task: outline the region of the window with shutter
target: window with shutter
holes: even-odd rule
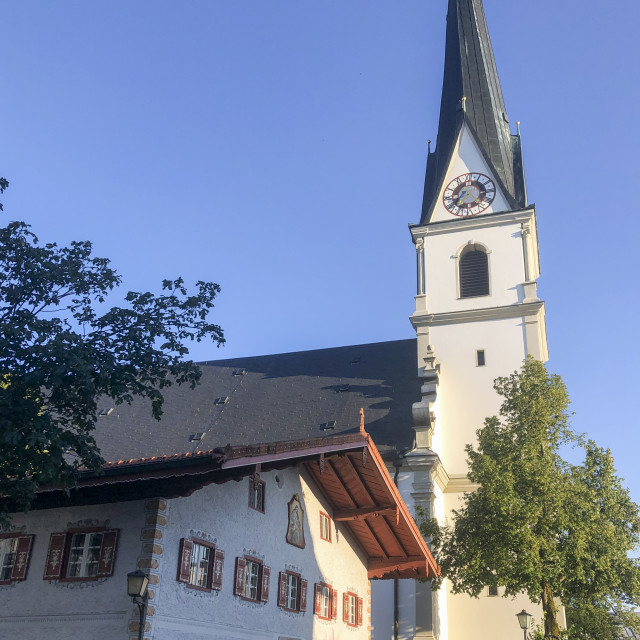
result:
[[[278,602],[278,606],[293,612],[301,612],[306,610],[306,596],[307,582],[301,578],[300,574],[289,571],[279,572]]]
[[[261,569],[261,577],[260,602],[267,602],[269,598],[270,572],[270,567],[263,565]]]
[[[287,572],[279,572],[278,589],[278,594],[277,605],[282,608],[286,607],[287,601]]]
[[[30,558],[32,544],[34,537],[33,535],[20,535],[2,534],[0,537],[0,584],[9,584],[14,581],[18,581],[25,580]]]
[[[240,596],[245,597],[245,580],[246,562],[244,558],[237,557],[236,560],[235,574],[234,587],[234,594]]]
[[[269,597],[270,575],[270,568],[263,565],[262,560],[247,556],[236,558],[236,569],[234,589],[234,594],[239,596],[244,599],[256,602],[267,602]]]
[[[222,590],[222,585],[224,562],[224,551],[215,548],[214,555],[214,561],[213,578],[211,582],[211,588],[217,590]]]
[[[355,627],[362,624],[363,608],[363,599],[358,597],[356,593],[350,592],[343,593],[343,621],[347,623],[350,626]]]
[[[308,581],[304,579],[301,579],[300,584],[300,612],[306,612],[307,608],[307,601]]]
[[[210,591],[214,589],[220,590],[222,586],[222,574],[224,558],[224,553],[217,549],[209,542],[197,538],[181,539],[177,580],[184,583],[187,587],[199,590]]]
[[[464,298],[485,296],[489,295],[489,280],[488,255],[485,249],[480,245],[469,245],[464,248],[459,257],[459,276],[460,298]]]
[[[71,530],[66,532],[51,534],[50,541],[45,568],[44,579],[57,579],[63,581],[80,581],[95,580],[99,578],[112,576],[114,572],[118,537],[118,530],[92,529],[85,530]]]
[[[314,613],[321,619],[329,620],[336,617],[337,613],[337,607],[335,604],[334,600],[337,600],[337,592],[333,590],[331,586],[325,583],[315,583],[315,602]]]
[[[331,603],[331,615],[332,619],[337,619],[338,603],[338,591],[336,590],[332,590]]]

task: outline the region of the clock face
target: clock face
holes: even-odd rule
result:
[[[479,173],[468,173],[457,177],[450,182],[445,189],[443,196],[443,202],[445,206],[454,216],[471,216],[479,214],[493,202],[496,194],[496,188],[494,182],[486,175]]]

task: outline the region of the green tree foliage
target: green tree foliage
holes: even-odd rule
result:
[[[201,374],[197,366],[184,358],[188,353],[185,341],[210,339],[218,345],[224,342],[222,328],[206,320],[220,286],[209,282],[197,282],[195,293],[189,293],[181,279],[163,281],[161,294],[128,292],[123,306],[107,307],[106,298],[122,281],[106,259],[94,257],[90,242],[73,242],[68,246],[42,245],[24,222],[12,222],[0,230],[0,515],[12,510],[28,508],[38,487],[43,484],[73,485],[79,467],[99,469],[103,462],[92,435],[97,419],[97,399],[108,396],[117,404],[141,396],[150,399],[152,413],[158,420],[162,412],[162,390],[173,383],[195,386]],[[6,188],[7,180],[0,180],[0,192]]]
[[[480,488],[465,495],[462,508],[453,513],[452,525],[438,528],[434,522],[423,522],[423,533],[430,536],[438,560],[454,591],[478,596],[488,584],[498,583],[509,597],[523,592],[543,606],[544,638],[559,638],[556,598],[568,608],[569,637],[581,640],[605,640],[618,638],[623,625],[638,627],[638,618],[631,612],[640,602],[640,570],[636,561],[628,557],[640,540],[640,519],[637,507],[617,477],[610,452],[578,437],[569,427],[568,394],[560,376],[548,374],[542,362],[528,358],[521,371],[495,381],[493,386],[503,400],[499,417],[488,417],[479,432],[477,449],[467,444],[469,479]],[[562,446],[578,446],[584,451],[584,462],[575,466],[562,458]]]

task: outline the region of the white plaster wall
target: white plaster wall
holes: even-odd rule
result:
[[[525,268],[521,224],[510,219],[505,219],[503,224],[482,226],[479,219],[471,227],[468,220],[461,220],[459,224],[452,225],[447,232],[442,232],[436,228],[437,233],[429,233],[425,238],[425,282],[428,304],[428,312],[432,314],[473,309],[513,305],[523,301],[524,295]],[[490,295],[471,298],[459,298],[458,275],[458,255],[462,248],[471,243],[481,243],[488,251],[489,274],[490,280]],[[437,357],[442,361],[442,357],[436,352]]]
[[[449,475],[467,474],[465,444],[476,442],[476,431],[482,427],[485,418],[499,413],[500,399],[493,389],[493,380],[499,376],[505,376],[520,368],[525,357],[524,328],[524,318],[507,318],[498,320],[431,327],[430,340],[435,352],[441,363],[439,392],[441,405],[441,416],[435,427],[441,431],[442,447],[439,454]],[[476,352],[479,348],[485,350],[486,366],[476,367]]]
[[[33,511],[26,514],[15,514],[12,518],[12,528],[25,534],[35,534],[27,580],[0,587],[0,639],[46,640],[111,640],[128,638],[127,627],[133,608],[132,603],[126,592],[126,574],[134,570],[141,547],[140,532],[144,522],[144,509],[141,500],[124,503]],[[50,534],[64,531],[71,527],[104,526],[120,529],[113,576],[95,581],[79,582],[61,582],[43,579]]]
[[[522,595],[515,598],[503,598],[503,589],[499,589],[499,597],[488,597],[488,588],[476,599],[463,594],[452,594],[445,583],[442,588],[447,589],[448,613],[448,640],[455,640],[473,638],[477,640],[513,640],[519,638],[522,633],[515,615],[524,609],[534,615],[534,627],[541,623],[542,619],[541,607],[532,603],[526,596]],[[446,636],[440,636],[439,640],[447,640]]]
[[[181,640],[201,638],[266,639],[275,640],[281,637],[305,640],[326,640],[340,638],[359,640],[369,637],[369,587],[365,557],[341,525],[332,523],[332,543],[320,539],[319,512],[323,511],[332,516],[329,506],[308,475],[297,468],[260,474],[265,483],[266,515],[248,508],[248,480],[205,487],[189,497],[169,501],[167,511],[168,520],[163,539],[164,549],[160,564],[161,583],[156,604],[157,614],[154,619],[154,640]],[[225,560],[222,591],[209,593],[193,590],[176,581],[180,538],[193,536],[208,539],[225,552]],[[258,558],[271,568],[270,597],[267,603],[246,602],[233,594],[235,558],[246,554]],[[277,606],[278,573],[287,569],[300,573],[308,581],[307,612],[290,614]],[[323,621],[313,615],[314,582],[329,582],[339,593],[337,620]],[[296,492],[300,495],[305,513],[304,523],[306,547],[302,550],[285,542],[288,517],[288,503]],[[364,599],[363,625],[355,630],[342,621],[342,593],[352,590]]]
[[[442,198],[444,190],[451,180],[463,174],[473,172],[482,173],[491,178],[496,185],[496,196],[491,205],[484,210],[481,214],[504,211],[510,208],[497,183],[495,175],[491,172],[466,124],[462,128],[458,142],[453,155],[453,160],[450,166],[438,197],[436,208],[432,217],[432,222],[436,222],[459,218],[450,213],[444,205]]]

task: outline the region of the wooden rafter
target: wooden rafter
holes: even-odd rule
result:
[[[382,505],[375,507],[368,507],[356,509],[342,509],[334,511],[333,521],[345,521],[360,520],[371,517],[378,517],[382,515],[390,515],[395,514],[397,510],[396,505]]]
[[[377,502],[366,485],[356,467],[353,463],[349,455],[348,455],[343,458],[345,462],[345,466],[350,470],[357,483],[359,487],[367,497],[371,504],[370,506],[377,506]]]

